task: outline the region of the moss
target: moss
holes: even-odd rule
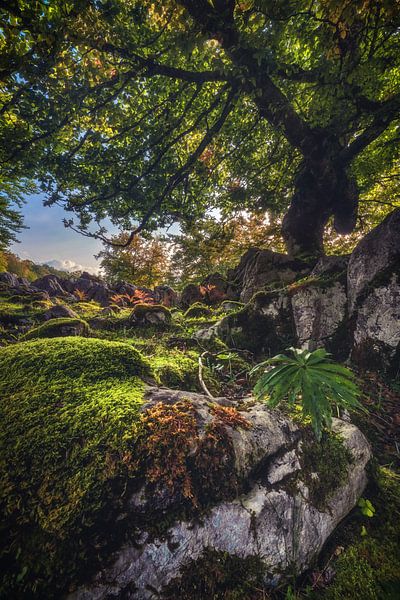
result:
[[[213,315],[212,314],[212,310],[210,308],[199,302],[196,302],[189,307],[184,314],[185,319],[186,318],[194,318]]]
[[[23,340],[28,340],[42,338],[64,337],[69,335],[74,336],[88,336],[90,333],[89,325],[84,320],[73,318],[55,318],[48,321],[37,327],[32,329],[22,337]]]
[[[3,517],[2,523],[1,570],[4,575],[0,589],[1,597],[52,598],[90,564],[95,564],[101,548],[110,544],[117,529],[115,517],[123,490],[121,477],[129,471],[128,450],[131,446],[143,399],[144,385],[139,377],[149,372],[149,366],[136,350],[122,343],[80,338],[59,338],[21,343],[0,349],[0,414],[1,418],[0,441],[0,501]]]
[[[369,487],[365,494],[371,499],[376,510],[375,516],[371,519],[364,517],[357,511],[357,534],[354,540],[342,553],[333,566],[336,573],[333,583],[320,597],[324,600],[341,600],[345,598],[362,598],[366,600],[397,600],[400,595],[400,476],[386,468],[378,469],[376,484]],[[362,525],[366,528],[367,536],[361,537],[359,532]]]
[[[73,304],[74,311],[84,318],[86,319],[91,318],[95,316],[100,312],[102,308],[100,304],[94,301],[78,302]]]
[[[303,445],[302,465],[303,469],[302,473],[302,477],[309,489],[310,493],[310,500],[313,505],[322,510],[326,508],[327,503],[335,491],[346,482],[348,475],[348,470],[352,460],[351,452],[345,447],[341,438],[337,435],[331,432],[324,432],[320,442],[316,441],[310,432],[309,438],[304,440]]]
[[[199,383],[198,374],[198,353],[191,351],[184,352],[176,349],[172,349],[166,352],[164,348],[157,348],[154,355],[150,359],[151,366],[157,383],[161,385],[175,389],[198,392],[202,391]],[[219,388],[218,382],[212,375],[210,369],[205,368],[203,374],[206,385],[210,385],[210,390],[218,394]]]
[[[172,580],[163,592],[162,597],[168,600],[251,600],[265,598],[264,583],[265,566],[259,556],[251,556],[243,558],[223,552],[218,552],[207,548],[199,559],[190,561],[183,570],[180,578]]]

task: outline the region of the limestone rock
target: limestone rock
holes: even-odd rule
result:
[[[286,255],[267,250],[261,250],[257,248],[250,248],[242,257],[238,266],[229,273],[229,279],[233,281],[240,294],[240,300],[243,302],[248,302],[254,294],[265,289],[269,284],[276,284],[279,286],[290,284],[299,278],[304,277],[309,274],[311,269],[309,265],[299,260],[292,260]]]
[[[264,405],[248,403],[242,414],[252,426],[248,428],[234,428],[227,426],[225,430],[231,441],[234,455],[234,470],[243,485],[239,485],[239,496],[218,501],[199,519],[175,518],[164,535],[158,538],[151,535],[143,528],[134,543],[126,542],[110,556],[109,565],[103,568],[89,581],[67,596],[68,600],[99,600],[115,598],[146,600],[158,595],[170,581],[179,577],[182,570],[189,562],[200,558],[206,549],[225,552],[240,558],[254,555],[261,558],[270,576],[277,576],[290,566],[301,573],[308,567],[336,526],[353,507],[362,493],[366,483],[365,467],[370,457],[369,445],[363,435],[354,425],[334,419],[334,428],[353,457],[344,482],[335,489],[323,509],[314,506],[300,469],[302,450],[301,436],[297,427],[278,412],[268,410]],[[199,431],[206,431],[212,417],[208,398],[200,395],[152,388],[148,393],[149,405],[160,402],[173,403],[186,398],[195,406]],[[132,495],[130,510],[148,509],[154,501],[143,489]],[[216,401],[221,406],[231,406],[231,401],[221,398]],[[298,485],[284,485],[289,477]],[[167,502],[164,506],[167,515],[169,510]]]
[[[304,283],[295,284],[290,292],[294,323],[296,328],[297,340],[296,345],[311,350],[324,346],[338,360],[344,360],[348,357],[350,350],[350,336],[347,322],[346,257],[336,257],[332,256],[321,259],[314,268],[309,277]]]
[[[65,296],[67,292],[62,286],[62,282],[57,276],[53,275],[46,275],[41,278],[35,280],[32,284],[32,286],[40,290],[42,290],[48,293],[50,297],[58,296],[61,297]]]
[[[400,275],[400,208],[390,213],[382,222],[361,240],[351,255],[348,267],[348,283],[349,313],[351,317],[360,301],[368,294],[368,290],[387,283],[391,280],[393,274]]]
[[[354,344],[352,352],[352,360],[364,368],[380,370],[396,375],[400,364],[400,275],[393,274],[388,284],[373,288],[358,308],[354,336]]]

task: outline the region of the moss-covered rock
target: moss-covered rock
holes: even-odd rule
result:
[[[144,325],[146,324],[163,326],[169,324],[171,320],[171,313],[168,308],[160,304],[137,303],[135,306],[129,318],[129,322]]]
[[[184,314],[185,319],[186,318],[194,318],[206,316],[210,316],[212,314],[212,310],[204,304],[200,302],[196,302],[189,307]]]
[[[29,340],[43,338],[65,337],[70,336],[80,336],[84,337],[90,335],[90,328],[86,321],[76,318],[70,318],[58,318],[52,319],[35,328],[32,329],[24,335],[23,340]]]
[[[192,351],[184,352],[175,349],[171,349],[166,353],[158,353],[149,359],[157,384],[174,389],[178,389],[190,391],[201,391],[198,375],[198,355]],[[209,368],[204,367],[203,377],[206,384],[213,393],[220,393],[218,382],[211,372]]]
[[[143,400],[144,384],[139,378],[149,372],[149,366],[140,353],[130,346],[122,343],[80,338],[59,338],[26,342],[0,349],[0,479],[0,499],[3,517],[2,525],[1,566],[3,577],[0,589],[0,597],[58,598],[57,591],[68,581],[73,580],[106,543],[112,543],[116,505],[123,491],[120,477],[129,471],[128,453]]]

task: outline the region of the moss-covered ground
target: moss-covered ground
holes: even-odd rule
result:
[[[129,318],[133,308],[124,308],[112,316],[103,315],[101,306],[94,302],[77,302],[70,306],[90,328],[85,330],[88,337],[52,337],[54,323],[43,323],[43,313],[56,301],[24,300],[0,294],[0,436],[0,500],[3,517],[1,528],[1,571],[0,598],[58,598],[68,582],[79,580],[81,574],[102,564],[112,549],[128,533],[134,536],[135,525],[115,518],[123,514],[128,485],[134,489],[136,478],[168,471],[155,458],[161,454],[147,444],[150,437],[143,435],[150,423],[141,416],[145,383],[192,391],[202,391],[198,376],[198,359],[203,356],[203,380],[214,395],[244,396],[251,387],[247,374],[252,362],[251,353],[232,352],[218,340],[210,345],[196,341],[194,332],[215,323],[226,314],[217,308],[185,313],[175,308],[164,327],[135,325]],[[372,443],[378,461],[365,494],[376,510],[374,517],[366,517],[358,507],[341,524],[310,571],[300,578],[273,590],[264,587],[261,563],[207,552],[196,565],[191,565],[181,583],[173,582],[166,591],[166,598],[283,599],[337,600],[357,598],[368,600],[393,600],[400,597],[400,487],[398,437],[399,386],[364,373],[364,402],[370,411],[356,421]],[[315,501],[321,506],[343,473],[346,457],[332,447],[328,448],[342,458],[333,469],[322,460],[312,443],[305,454],[305,474],[313,465],[322,476],[314,487]],[[206,438],[203,457],[195,469],[203,474],[201,462],[208,465],[207,477],[192,482],[200,503],[205,505],[210,483],[229,496],[236,482],[226,481],[222,487],[219,448],[209,446]],[[178,473],[182,489],[189,490],[183,463]],[[341,444],[330,437],[327,445]],[[222,443],[217,429],[213,438]]]

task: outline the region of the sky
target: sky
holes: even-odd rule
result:
[[[67,213],[59,206],[43,207],[43,195],[35,194],[27,197],[22,210],[25,224],[28,228],[18,234],[19,243],[13,244],[10,250],[23,259],[29,259],[37,263],[46,263],[58,268],[66,270],[87,270],[93,273],[97,272],[99,265],[94,256],[104,247],[100,241],[85,237],[63,226],[63,217],[71,218],[71,213]]]

